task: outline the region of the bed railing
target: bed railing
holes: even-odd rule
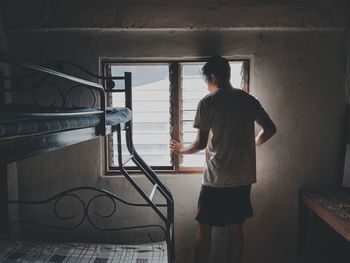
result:
[[[122,159],[121,132],[122,128],[120,124],[116,126],[112,127],[112,132],[117,132],[118,150],[118,159],[120,171],[137,191],[146,202],[145,204],[131,204],[138,206],[148,206],[153,209],[165,224],[165,230],[168,252],[169,262],[173,261],[175,257],[174,234],[174,203],[172,195],[168,188],[161,182],[155,173],[140,156],[134,148],[133,139],[132,119],[124,125],[127,148],[130,154],[129,160],[132,160],[149,181],[153,184],[153,189],[148,196],[134,180],[125,167],[125,163]],[[19,66],[38,72],[44,73],[44,79],[46,75],[55,76],[72,82],[76,85],[80,85],[96,91],[100,94],[100,105],[102,117],[99,135],[106,136],[106,92],[125,92],[125,106],[132,111],[132,88],[131,73],[127,72],[123,76],[117,77],[100,76],[92,73],[85,69],[71,62],[65,61],[58,61],[48,64],[56,66],[65,64],[74,67],[83,72],[93,77],[103,81],[103,85],[93,82],[51,69],[37,65],[14,58],[4,51],[0,51],[0,61],[5,62]],[[72,195],[71,191],[80,190],[90,190],[101,191],[92,187],[82,187],[80,188],[72,189],[44,201],[53,201],[55,198],[59,200],[63,196]],[[161,204],[155,203],[153,200],[156,192],[160,193],[167,203]],[[109,192],[102,190],[101,194],[106,195],[113,200],[117,200],[121,201],[119,197]],[[124,89],[116,88],[113,80],[125,80]],[[12,200],[11,203],[39,203],[37,202],[19,201]],[[161,211],[159,207],[167,207],[166,215]],[[27,74],[22,76],[18,76],[15,78],[27,78],[32,74]],[[89,205],[83,204],[84,211],[88,211]],[[87,219],[91,224],[87,212],[83,220]],[[5,89],[6,92],[12,91],[12,89]],[[5,79],[13,79],[13,77],[5,77]]]
[[[141,207],[148,207],[148,203],[141,203],[131,202],[107,190],[94,187],[77,187],[62,192],[46,199],[33,201],[25,200],[8,200],[8,203],[14,205],[38,206],[51,204],[53,217],[59,222],[65,222],[65,226],[59,223],[49,223],[46,221],[40,222],[30,219],[31,220],[17,219],[9,223],[11,227],[17,224],[26,224],[59,230],[73,230],[77,229],[85,223],[100,231],[108,231],[106,232],[151,228],[160,229],[165,239],[166,239],[167,233],[166,228],[157,224],[131,225],[122,227],[104,227],[103,224],[99,225],[94,218],[103,219],[105,220],[113,218],[117,213],[119,209],[117,203],[123,204],[128,206]],[[103,208],[108,208],[109,212],[98,212],[94,204],[100,198],[104,198],[109,201],[109,206],[105,200]],[[75,208],[70,210],[70,214],[67,215],[67,207],[62,211],[60,208],[60,202],[67,202]],[[157,203],[156,207],[166,207],[167,203]]]
[[[105,89],[101,84],[80,78],[64,73],[45,67],[41,66],[25,61],[16,58],[4,51],[0,50],[0,61],[3,62],[20,67],[28,69],[33,71],[32,73],[18,76],[3,76],[3,80],[9,80],[24,79],[32,76],[38,73],[44,73],[44,76],[37,81],[28,88],[14,88],[8,89],[3,86],[3,92],[17,92],[22,91],[28,89],[32,89],[34,93],[36,88],[49,76],[54,76],[60,79],[64,79],[72,82],[73,86],[68,89],[65,94],[58,86],[53,83],[49,83],[50,86],[58,90],[62,97],[63,101],[62,109],[66,107],[66,95],[73,89],[77,87],[84,87],[88,89],[97,91],[100,97],[100,107],[101,111],[96,113],[101,114],[101,121],[100,125],[99,134],[96,134],[102,136],[106,135],[106,100]],[[64,63],[64,61],[50,62],[47,66],[54,66],[63,65],[59,63]],[[50,116],[53,117],[65,115],[61,113],[51,113]],[[76,65],[80,70],[82,67]],[[81,113],[87,115],[92,113]],[[74,66],[74,63],[68,63]],[[67,117],[70,113],[66,113]]]

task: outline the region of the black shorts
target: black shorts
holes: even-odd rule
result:
[[[198,211],[196,219],[199,223],[207,224],[213,226],[223,227],[230,224],[241,224],[248,218],[253,216],[253,212],[250,199],[251,185],[247,185],[227,188],[220,188],[205,186],[203,184],[198,201]]]

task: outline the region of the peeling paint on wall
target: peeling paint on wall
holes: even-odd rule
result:
[[[291,28],[347,28],[350,23],[349,11],[350,5],[347,1],[262,1],[203,1],[121,1],[112,0],[98,1],[87,0],[71,1],[59,1],[43,0],[32,2],[20,0],[4,0],[4,24],[7,31],[35,29],[70,28],[186,28],[190,29],[199,28],[235,28],[239,27],[258,28]]]

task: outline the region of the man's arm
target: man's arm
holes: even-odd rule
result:
[[[264,143],[270,139],[276,132],[276,127],[270,118],[265,118],[263,119],[256,119],[257,124],[260,126],[261,126],[262,129],[258,134],[255,139],[256,145],[260,145]]]
[[[193,143],[186,147],[184,147],[182,143],[171,139],[170,146],[171,151],[177,154],[193,154],[198,152],[206,148],[209,134],[209,130],[198,129],[197,135],[195,140]]]

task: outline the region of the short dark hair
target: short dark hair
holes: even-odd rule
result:
[[[202,72],[205,77],[209,80],[211,80],[210,74],[211,75],[212,74],[216,76],[219,80],[220,81],[225,81],[230,80],[231,74],[231,69],[228,60],[220,56],[211,56],[206,63],[202,68]]]

